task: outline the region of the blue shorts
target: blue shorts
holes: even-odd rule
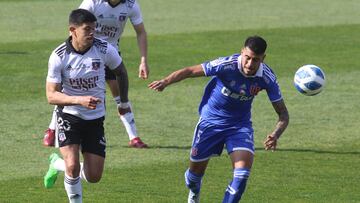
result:
[[[252,152],[250,153],[254,154],[255,150],[254,144],[253,131],[251,124],[247,125],[229,126],[221,126],[210,123],[202,119],[201,118],[195,129],[191,152],[190,155],[190,160],[194,162],[198,162],[207,160],[214,156],[219,156],[222,152],[225,144],[228,154],[234,151],[242,150]]]

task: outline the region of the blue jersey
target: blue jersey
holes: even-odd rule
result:
[[[199,107],[199,111],[201,118],[211,123],[218,125],[238,125],[251,127],[251,108],[254,97],[262,90],[266,90],[268,97],[271,102],[281,101],[282,97],[277,81],[276,76],[269,66],[263,63],[262,63],[254,76],[246,76],[241,69],[241,58],[240,54],[236,54],[226,57],[222,57],[215,60],[203,63],[202,66],[206,76],[213,76],[207,85],[201,102]]]

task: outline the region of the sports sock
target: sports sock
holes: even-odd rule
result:
[[[235,168],[234,171],[233,179],[230,183],[227,188],[224,196],[223,203],[234,203],[239,202],[244,191],[246,186],[247,180],[250,174],[250,170],[246,168]]]
[[[83,164],[83,162],[81,162],[80,165],[80,178],[85,181],[88,182],[88,181],[85,174]]]
[[[187,170],[185,173],[185,181],[186,185],[193,193],[198,194],[200,192],[202,179],[203,175],[198,175],[192,172],[188,169]]]
[[[58,160],[57,158],[53,164],[54,169],[56,169],[56,170],[64,172],[65,170],[65,163],[63,159],[62,158],[58,158]]]
[[[50,121],[49,127],[50,129],[55,130],[56,126],[56,110],[57,106],[55,106],[54,110],[53,110],[51,122]]]
[[[125,127],[126,130],[130,140],[134,139],[134,138],[138,137],[137,132],[136,126],[134,118],[134,114],[131,112],[129,112],[123,115],[120,115],[120,119]]]
[[[129,106],[130,106],[131,112],[129,112],[123,115],[119,115],[120,119],[122,122],[126,130],[129,137],[129,140],[131,140],[137,137],[138,137],[137,132],[136,125],[135,123],[133,111],[130,102],[128,102]],[[121,103],[120,98],[120,96],[114,97],[114,99],[117,105],[118,105]]]
[[[82,201],[82,187],[80,179],[80,177],[73,178],[65,174],[64,180],[64,184],[67,195],[70,203],[81,203]]]

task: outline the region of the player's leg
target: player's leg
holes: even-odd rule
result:
[[[84,152],[83,155],[84,160],[83,165],[83,167],[81,171],[81,177],[86,181],[90,183],[95,183],[99,182],[102,176],[103,171],[104,167],[105,158],[102,156],[96,154]]]
[[[224,196],[223,203],[234,203],[239,202],[244,192],[246,187],[247,181],[250,175],[250,171],[253,163],[254,152],[253,137],[253,132],[235,132],[234,131],[235,135],[229,136],[226,143],[228,152],[229,152],[232,163],[233,169],[233,178],[227,187],[226,191]]]
[[[45,132],[43,139],[43,145],[51,147],[55,145],[55,138],[56,120],[56,112],[57,106],[55,106],[52,114],[52,118],[51,120],[48,128]]]
[[[204,120],[200,119],[195,129],[191,152],[190,157],[190,164],[189,168],[185,173],[185,182],[190,191],[189,190],[188,202],[195,203],[199,202],[200,200],[201,183],[210,158],[215,155],[220,155],[223,149],[224,144],[224,140],[220,133],[222,129],[220,129],[213,125],[208,123]]]
[[[188,169],[186,170],[185,175],[185,181],[186,185],[189,189],[188,203],[196,203],[200,201],[200,191],[203,177],[208,164],[209,160],[205,160],[207,161],[195,162],[190,161],[190,164]]]
[[[106,153],[106,141],[105,137],[103,124],[104,118],[101,118],[94,120],[87,123],[87,127],[85,135],[81,141],[81,146],[82,146],[81,150],[83,155],[83,167],[80,172],[83,179],[90,183],[95,183],[100,181],[103,172]]]
[[[250,174],[250,170],[252,165],[253,159],[253,155],[251,152],[247,151],[235,151],[230,154],[234,169],[233,174],[233,178],[226,190],[225,195],[223,201],[223,203],[235,203],[240,201],[242,195],[245,190],[247,181]]]
[[[82,187],[80,179],[80,163],[79,150],[80,148],[78,144],[71,144],[59,148],[62,155],[65,165],[64,186],[70,203],[77,202],[81,202],[82,200]]]
[[[118,109],[118,113],[119,117],[125,128],[130,140],[129,145],[130,147],[139,148],[147,148],[148,146],[142,141],[138,135],[134,117],[133,110],[130,103],[128,108],[121,108],[120,103],[120,99],[118,85],[115,74],[107,67],[105,69],[105,78],[114,99],[117,105]]]

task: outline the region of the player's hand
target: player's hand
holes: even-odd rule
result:
[[[131,112],[131,106],[130,102],[126,102],[124,103],[119,103],[117,106],[119,115],[125,115],[127,113]]]
[[[79,100],[78,102],[80,105],[92,110],[96,109],[97,104],[101,103],[101,99],[99,98],[98,98],[91,96],[83,96],[78,98]]]
[[[277,142],[277,138],[278,140],[277,136],[276,136],[272,134],[271,134],[267,136],[264,142],[265,151],[266,150],[270,150],[274,151],[276,150]]]
[[[143,62],[141,64],[140,62],[139,69],[139,73],[138,77],[143,79],[147,79],[149,74],[149,69],[147,63]]]
[[[149,88],[154,90],[157,91],[163,91],[165,89],[166,85],[166,81],[164,80],[157,80],[159,81],[154,81],[148,85]]]

